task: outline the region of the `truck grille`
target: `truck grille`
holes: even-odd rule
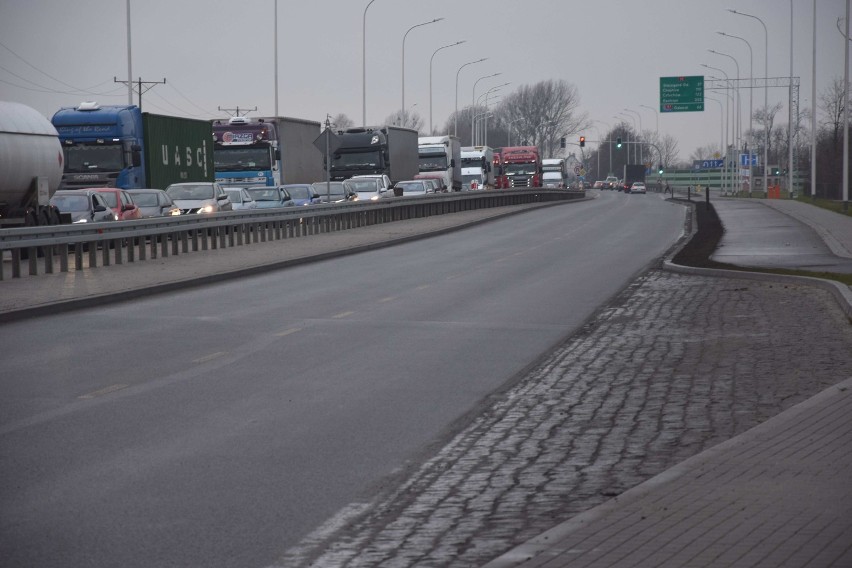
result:
[[[511,177],[510,180],[510,186],[514,188],[517,187],[531,187],[531,178],[527,177]]]

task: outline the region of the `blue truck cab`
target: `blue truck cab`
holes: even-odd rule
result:
[[[85,102],[76,107],[63,107],[54,114],[52,122],[58,133],[65,157],[65,165],[60,189],[75,189],[89,187],[118,187],[127,189],[148,187],[144,167],[143,132],[142,113],[136,105],[113,106],[102,106],[92,102]]]

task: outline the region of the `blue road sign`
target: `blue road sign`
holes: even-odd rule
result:
[[[754,166],[758,166],[758,156],[755,154],[740,154],[740,166],[745,167]]]
[[[724,158],[719,159],[703,160],[693,160],[693,169],[720,169],[724,167]]]

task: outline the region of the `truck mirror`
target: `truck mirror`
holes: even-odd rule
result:
[[[141,156],[141,149],[138,145],[134,145],[131,149],[131,159],[133,167],[141,167],[142,163]]]
[[[450,167],[453,168],[456,166],[455,160],[453,159],[451,159],[450,163]]]

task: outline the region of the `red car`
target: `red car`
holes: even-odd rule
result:
[[[102,194],[109,207],[115,211],[119,216],[119,220],[131,220],[143,218],[141,211],[135,204],[130,193],[120,188],[88,188]]]

